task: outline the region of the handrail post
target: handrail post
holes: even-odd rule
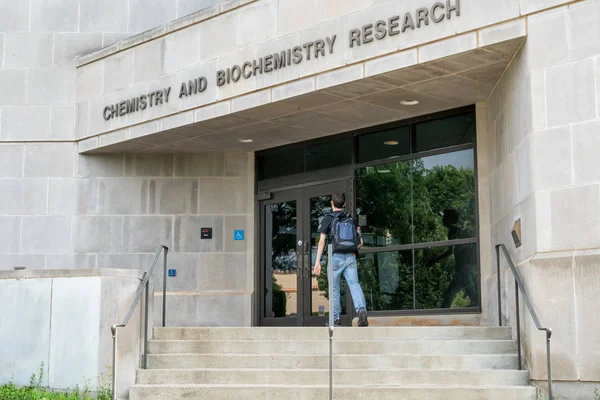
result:
[[[519,286],[517,281],[515,279],[515,290],[516,310],[517,332],[517,336],[518,358],[518,364],[519,370],[522,370],[522,364],[521,343],[520,320],[519,294]]]
[[[333,400],[333,345],[334,323],[334,309],[333,286],[334,279],[333,278],[333,248],[332,244],[328,244],[328,261],[327,265],[328,271],[329,314],[329,399]]]
[[[116,394],[116,379],[117,359],[116,355],[117,349],[117,325],[113,325],[112,327],[111,325],[111,330],[113,341],[113,357],[112,380],[112,400],[116,400],[117,399]]]
[[[144,323],[144,344],[143,365],[143,369],[147,369],[148,342],[148,331],[149,321],[148,317],[149,309],[149,298],[150,300],[149,291],[150,285],[148,280],[145,289],[145,300]]]
[[[550,342],[552,333],[552,329],[547,327],[546,332],[547,356],[547,360],[548,380],[548,399],[551,400],[553,399],[552,378],[551,368],[550,347]]]
[[[501,285],[500,264],[500,250],[499,246],[496,246],[497,262],[497,286],[498,302],[499,324],[500,328],[502,325],[502,314],[501,293]]]
[[[162,300],[163,304],[162,317],[162,327],[166,327],[166,293],[167,271],[167,259],[168,247],[163,246],[164,253],[164,257],[163,286],[163,296]]]

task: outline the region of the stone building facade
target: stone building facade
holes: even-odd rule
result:
[[[286,178],[261,184],[261,151],[466,107],[474,107],[476,119],[475,162],[479,304],[475,317],[465,313],[458,319],[488,326],[498,322],[495,244],[505,244],[523,276],[541,320],[553,329],[554,375],[563,398],[585,398],[600,380],[600,213],[600,172],[596,155],[600,149],[600,0],[454,0],[437,2],[418,0],[150,0],[43,0],[0,2],[0,269],[124,268],[145,270],[158,244],[169,246],[169,265],[178,274],[167,282],[169,326],[246,326],[262,324],[264,287],[264,201],[279,188],[291,189],[327,181],[320,178],[286,184]],[[545,342],[522,307],[523,349],[534,380],[545,380]],[[502,320],[514,325],[514,283],[509,269],[502,263]],[[516,248],[510,231],[520,219],[522,245]],[[201,239],[200,229],[212,227],[212,240]],[[399,102],[418,101],[412,108]]]

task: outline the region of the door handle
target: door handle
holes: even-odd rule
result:
[[[297,270],[298,279],[302,280],[303,278],[303,267],[302,265],[298,265],[296,266]],[[297,243],[298,247],[302,250],[297,250],[297,252],[296,256],[298,257],[299,253],[302,251],[305,246],[303,245],[305,245],[302,240],[299,240]]]
[[[310,279],[312,278],[311,271],[311,266],[310,247],[310,243],[309,241],[305,241],[304,246],[304,253],[305,261],[304,266],[305,270],[304,275],[305,273],[305,279]]]

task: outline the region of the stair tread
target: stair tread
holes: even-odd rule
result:
[[[335,327],[335,330],[346,329],[374,330],[389,329],[436,329],[445,330],[449,329],[462,330],[478,329],[487,330],[508,330],[512,328],[505,326],[500,327],[498,326],[392,326],[354,327]],[[300,330],[306,330],[329,329],[325,326],[302,327],[292,326],[270,327],[222,327],[192,326],[189,327],[185,326],[171,326],[167,327],[153,327],[157,330],[180,329],[218,330]]]
[[[371,339],[338,339],[334,338],[332,342],[350,342],[354,343],[367,342],[450,342],[454,343],[459,342],[475,342],[479,343],[484,342],[489,342],[516,343],[516,340],[508,339],[472,339],[466,338],[442,339],[436,338],[426,339],[409,339],[393,338]],[[198,343],[210,342],[211,343],[244,342],[254,343],[267,342],[300,342],[321,343],[325,341],[322,339],[152,339],[148,342],[157,342],[166,343],[170,342],[177,343],[183,342]]]
[[[245,383],[241,384],[134,384],[132,388],[141,387],[180,388],[268,388],[294,388],[298,387],[307,388],[328,388],[328,385],[300,384],[248,384]],[[474,389],[519,389],[524,388],[528,389],[532,386],[524,385],[474,385],[458,384],[450,385],[446,384],[440,385],[429,385],[419,384],[415,385],[381,384],[361,384],[355,385],[341,384],[335,384],[335,388],[423,388]]]
[[[243,356],[244,357],[329,357],[329,354],[295,353],[238,353],[227,353],[223,354],[211,353],[167,353],[155,354],[149,353],[148,357],[162,357],[167,356],[174,357],[195,356],[218,357]],[[430,354],[400,353],[385,354],[377,353],[362,353],[358,354],[334,354],[334,358],[339,357],[383,357],[381,356],[390,357],[482,357],[517,356],[517,353],[497,353],[475,354],[448,354],[444,353]]]
[[[450,373],[455,372],[502,373],[512,372],[517,373],[528,373],[528,371],[515,369],[514,370],[506,369],[479,368],[477,369],[437,369],[433,370],[429,369],[409,368],[368,368],[346,369],[338,369],[334,368],[333,371],[348,372],[362,372],[366,371],[381,372],[419,372],[417,371],[429,372],[433,371],[440,372],[446,372]],[[179,369],[165,368],[158,368],[154,369],[141,369],[137,371],[157,371],[155,372],[175,371],[179,372],[184,371],[240,371],[250,371],[254,372],[261,371],[270,371],[274,372],[281,371],[292,371],[296,372],[301,371],[329,371],[329,368],[304,368],[300,369],[284,368],[183,368]]]

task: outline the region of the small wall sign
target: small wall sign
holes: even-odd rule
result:
[[[171,277],[176,277],[176,269],[169,269],[168,272],[168,276]]]
[[[212,228],[201,228],[201,239],[212,239]]]
[[[237,241],[243,241],[245,238],[245,231],[243,230],[234,230],[234,240]]]

